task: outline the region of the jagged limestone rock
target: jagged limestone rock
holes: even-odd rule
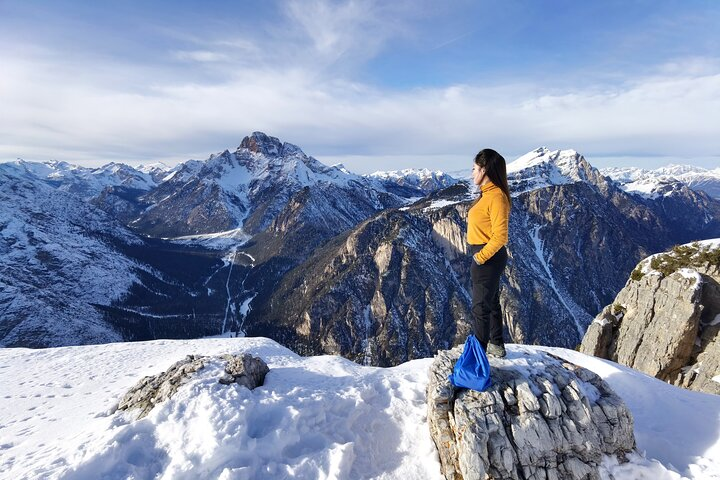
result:
[[[144,377],[124,395],[118,406],[118,410],[126,410],[135,409],[139,410],[138,419],[145,417],[155,405],[170,398],[187,379],[193,373],[203,368],[207,358],[189,354],[186,358],[173,364],[166,372],[153,376]]]
[[[137,420],[147,416],[154,406],[172,397],[183,384],[196,372],[204,367],[208,361],[215,357],[188,355],[186,358],[173,364],[168,370],[157,375],[145,377],[141,380],[125,394],[119,403],[118,410],[139,410]],[[237,383],[251,389],[263,384],[265,376],[269,370],[265,362],[261,359],[248,354],[240,355],[224,355],[219,357],[226,362],[225,373],[218,381],[223,384]]]
[[[660,278],[656,275],[648,275],[620,293],[615,302],[627,306],[626,313],[619,327],[614,352],[611,359],[662,379],[673,379],[688,361],[698,332],[698,325],[702,307],[699,304],[701,281],[698,275],[687,277],[680,273],[675,273],[668,277]]]
[[[269,370],[267,364],[261,359],[248,354],[243,354],[238,356],[228,355],[221,357],[227,361],[225,371],[226,375],[222,377],[219,381],[224,384],[237,383],[246,387],[251,390],[264,383],[264,379]]]
[[[625,454],[635,449],[632,417],[627,407],[602,379],[594,373],[545,352],[534,353],[522,348],[510,352],[506,359],[491,359],[492,385],[484,392],[453,388],[447,378],[464,347],[460,346],[453,349],[439,352],[431,366],[427,391],[428,417],[432,437],[438,449],[443,475],[449,480],[494,479],[600,479],[598,466],[603,455],[613,455],[623,459]]]
[[[604,308],[587,330],[580,349],[584,353],[610,359],[679,386],[709,393],[720,394],[720,383],[716,380],[720,373],[720,267],[716,265],[717,249],[694,245],[677,247],[669,252],[647,258],[640,263],[612,304]]]
[[[613,308],[611,305],[605,307],[589,326],[582,341],[580,351],[586,354],[599,357],[606,358],[608,354],[608,350],[613,339],[613,332],[617,330],[620,319],[612,312]]]

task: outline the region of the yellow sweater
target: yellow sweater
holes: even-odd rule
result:
[[[489,182],[480,188],[482,193],[481,199],[468,211],[468,221],[467,242],[472,245],[487,244],[474,257],[480,263],[484,263],[489,259],[508,242],[508,227],[510,208],[509,200],[501,189],[491,182]]]

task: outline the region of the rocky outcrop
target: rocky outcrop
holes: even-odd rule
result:
[[[225,375],[219,379],[220,383],[227,385],[234,383],[244,386],[251,390],[263,384],[265,376],[269,372],[269,368],[263,360],[248,354],[238,355],[240,356],[224,355],[222,358],[226,360]]]
[[[189,379],[192,374],[205,367],[206,363],[215,357],[189,355],[184,359],[175,363],[166,371],[154,376],[145,377],[126,393],[118,405],[118,410],[137,410],[137,420],[147,416],[154,406],[171,398],[184,383]],[[226,385],[237,383],[251,389],[261,386],[269,369],[263,360],[248,354],[236,355],[224,355],[219,358],[226,362],[224,375],[219,378],[219,382]]]
[[[428,417],[432,437],[438,449],[443,476],[449,480],[492,479],[600,479],[599,465],[604,455],[613,455],[621,459],[635,448],[632,417],[624,403],[598,375],[550,354],[521,348],[511,350],[505,359],[491,359],[492,385],[484,392],[453,388],[447,378],[464,347],[460,346],[448,351],[440,351],[431,366],[427,391]]]
[[[720,293],[720,247],[709,245],[694,244],[677,247],[667,253],[652,256],[642,261],[632,273],[630,278],[613,303],[603,309],[590,326],[581,345],[582,352],[618,362],[668,382],[694,390],[720,394]]]

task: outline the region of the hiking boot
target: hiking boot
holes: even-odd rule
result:
[[[504,346],[505,345],[498,345],[491,343],[489,343],[487,347],[487,353],[489,356],[501,358],[506,356],[506,350]]]

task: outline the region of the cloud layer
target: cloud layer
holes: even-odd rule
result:
[[[518,77],[511,80],[477,81],[411,89],[388,88],[363,78],[362,66],[398,41],[413,41],[411,5],[356,2],[331,3],[318,0],[283,4],[281,21],[262,25],[260,39],[223,31],[201,38],[176,33],[182,39],[160,51],[154,61],[134,61],[115,56],[79,55],[69,59],[52,46],[0,51],[0,102],[3,111],[0,117],[0,161],[21,157],[31,160],[57,159],[94,165],[108,161],[174,161],[205,157],[213,151],[237,146],[242,137],[257,129],[301,146],[306,152],[323,160],[342,161],[356,171],[403,168],[415,158],[418,167],[438,168],[438,158],[447,157],[446,170],[461,169],[477,150],[490,145],[512,158],[543,144],[555,148],[573,148],[591,157],[634,156],[711,157],[720,153],[720,62],[715,57],[680,57],[646,69],[646,73],[610,83],[585,79],[578,88],[552,80],[565,72],[549,71],[544,79]]]

